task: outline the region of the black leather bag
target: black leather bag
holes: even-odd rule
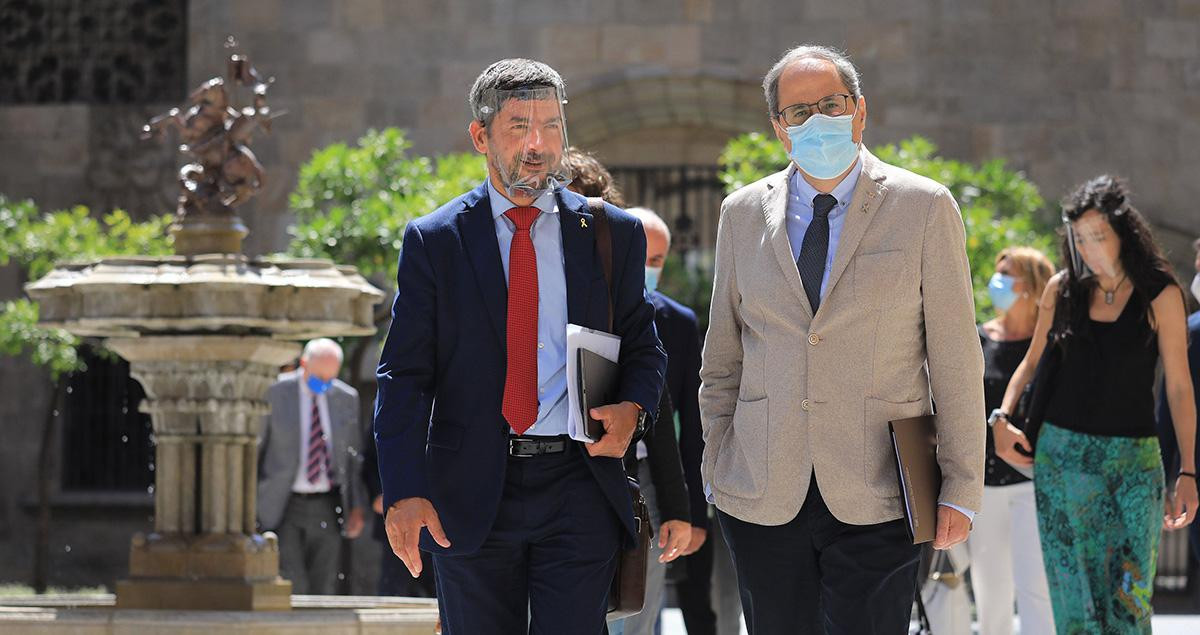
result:
[[[608,612],[609,619],[624,618],[641,612],[644,606],[647,582],[647,572],[651,535],[647,504],[636,479],[629,476],[628,480],[637,530],[636,544],[632,548],[620,550],[617,568],[609,593]]]
[[[620,550],[617,569],[610,589],[608,607],[608,618],[613,619],[627,617],[641,612],[644,606],[646,590],[646,579],[651,537],[648,509],[636,477],[627,476],[637,531],[636,543],[630,548]],[[603,200],[598,198],[588,198],[589,211],[593,214],[596,233],[597,249],[602,265],[608,290],[608,331],[612,333],[613,319],[612,286],[612,238]]]

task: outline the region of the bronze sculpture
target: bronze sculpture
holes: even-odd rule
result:
[[[193,255],[204,253],[239,253],[241,241],[248,232],[233,208],[246,201],[262,188],[265,176],[262,166],[248,146],[255,130],[270,131],[270,122],[275,116],[267,105],[266,93],[274,78],[263,78],[244,54],[238,53],[236,41],[229,36],[224,47],[231,49],[225,78],[215,77],[204,82],[190,94],[186,103],[154,118],[143,127],[143,139],[161,135],[169,128],[178,129],[181,142],[180,150],[192,159],[178,171],[181,188],[176,221],[171,228],[177,255]],[[252,87],[253,97],[250,105],[238,108],[234,102],[237,87]]]

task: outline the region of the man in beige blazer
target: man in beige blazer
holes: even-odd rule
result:
[[[935,547],[945,549],[965,540],[982,495],[984,458],[982,356],[977,336],[963,224],[956,202],[944,186],[876,159],[862,144],[867,111],[855,68],[842,53],[820,46],[801,46],[787,52],[763,80],[774,131],[793,160],[787,169],[733,192],[723,203],[718,231],[714,290],[701,374],[700,404],[705,444],[701,471],[734,557],[747,624],[752,635],[807,632],[854,633],[907,633],[919,553],[906,532],[887,421],[931,413],[936,399],[942,485]]]

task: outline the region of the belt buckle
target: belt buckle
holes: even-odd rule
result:
[[[527,458],[535,456],[539,453],[536,452],[532,453],[523,453],[517,451],[517,445],[520,443],[533,443],[527,440],[516,438],[509,438],[509,449],[508,453],[510,457]]]

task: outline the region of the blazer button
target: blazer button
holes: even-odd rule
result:
[[[815,346],[820,342],[820,337],[816,334],[810,334],[808,338],[808,344]]]
[[[801,404],[801,406],[802,410],[806,411],[810,411],[811,409],[811,404],[809,400],[808,399],[804,399]]]

